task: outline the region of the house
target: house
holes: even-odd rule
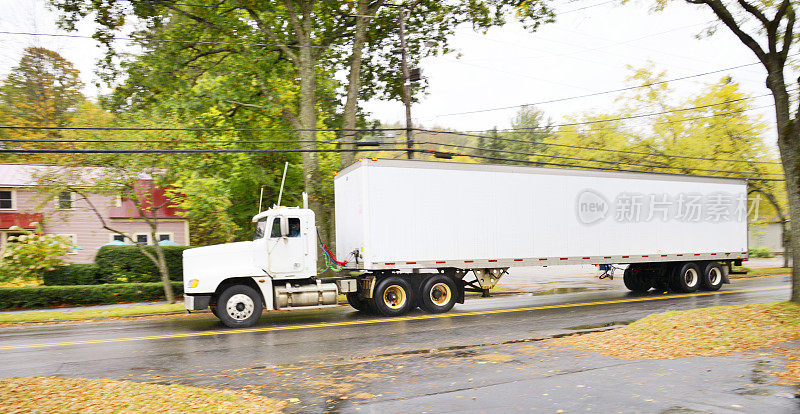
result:
[[[143,175],[135,183],[136,190],[145,189],[152,194],[152,205],[161,206],[156,213],[158,226],[155,241],[150,234],[150,227],[141,215],[133,200],[123,199],[117,196],[87,193],[88,202],[74,192],[62,192],[56,197],[48,196],[44,187],[39,184],[41,175],[62,167],[28,164],[0,164],[0,251],[4,250],[10,236],[17,234],[12,228],[35,229],[38,223],[46,234],[56,234],[69,236],[77,247],[66,258],[73,263],[90,263],[101,246],[115,241],[131,243],[121,235],[103,228],[100,215],[109,227],[132,236],[137,243],[149,244],[168,241],[181,245],[189,245],[189,230],[188,221],[180,216],[181,211],[166,205],[168,199],[163,189],[155,188],[149,176]],[[105,169],[101,167],[71,167],[70,172],[79,177],[82,183],[75,187],[91,188],[91,182],[103,176]]]

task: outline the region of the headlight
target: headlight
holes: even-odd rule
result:
[[[189,288],[196,288],[198,284],[198,279],[193,279],[189,281]]]

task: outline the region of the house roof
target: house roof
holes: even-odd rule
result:
[[[41,176],[49,174],[57,175],[71,182],[70,184],[78,186],[89,186],[96,180],[107,175],[109,169],[105,167],[81,166],[64,166],[37,164],[20,164],[0,163],[0,186],[8,187],[29,186],[34,186],[39,184],[39,180]],[[146,174],[140,174],[139,179],[147,180],[153,178]]]

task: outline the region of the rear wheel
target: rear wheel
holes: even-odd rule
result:
[[[457,292],[455,282],[449,277],[442,275],[435,275],[428,278],[421,284],[420,289],[418,303],[421,308],[426,311],[432,313],[443,313],[452,309],[456,302]]]
[[[260,294],[250,287],[245,285],[233,285],[224,290],[218,297],[216,305],[216,310],[217,316],[226,326],[234,328],[241,327],[248,327],[254,325],[260,317],[263,309]]]
[[[689,293],[697,291],[700,285],[701,272],[696,264],[691,262],[676,265],[673,272],[671,280],[672,287],[674,291]]]
[[[397,276],[389,276],[379,281],[376,285],[373,293],[372,304],[377,312],[386,316],[396,316],[404,314],[412,308],[414,301],[413,293],[410,283],[406,280]]]
[[[641,269],[635,265],[629,265],[627,269],[624,271],[623,278],[623,282],[628,289],[635,292],[647,292],[651,287],[651,281],[646,277],[649,273]]]
[[[703,290],[714,291],[721,289],[724,279],[724,275],[722,266],[716,262],[709,262],[704,267],[701,280],[701,286]]]

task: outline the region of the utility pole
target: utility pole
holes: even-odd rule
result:
[[[413,136],[413,126],[411,117],[410,76],[407,61],[407,53],[405,37],[405,18],[406,8],[401,6],[399,21],[401,52],[401,61],[403,88],[403,102],[405,106],[406,118],[406,135],[407,155],[408,159],[413,159],[413,147],[414,143]]]

